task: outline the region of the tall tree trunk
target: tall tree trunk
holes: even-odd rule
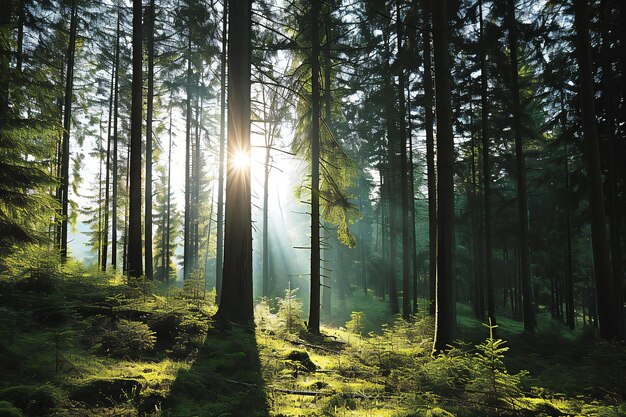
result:
[[[114,72],[115,72],[114,90],[113,119],[113,139],[112,170],[112,188],[111,227],[111,265],[114,270],[117,268],[117,251],[118,193],[118,128],[119,90],[118,92],[119,76],[120,48],[120,6],[118,0],[117,9],[117,14],[116,35]]]
[[[515,14],[515,0],[508,0],[508,12],[509,46],[511,57],[511,86],[513,114],[513,129],[515,141],[516,165],[516,173],[518,204],[519,238],[518,242],[520,251],[522,295],[524,331],[533,334],[536,324],[535,310],[531,294],[531,286],[530,255],[528,233],[528,204],[525,161],[523,146],[521,118],[521,107],[519,93],[518,59],[517,52],[517,24]]]
[[[432,77],[431,36],[430,24],[431,4],[432,0],[425,0],[425,21],[423,33],[423,48],[424,68],[423,81],[425,104],[426,157],[427,161],[428,216],[429,232],[429,311],[431,315],[435,315],[436,295],[437,255],[437,199],[435,161],[434,134],[433,128],[434,118],[433,112],[434,98],[434,89]]]
[[[132,85],[131,120],[130,160],[129,175],[129,220],[127,265],[129,277],[137,278],[143,275],[142,260],[141,215],[141,170],[142,136],[142,10],[142,0],[133,0],[133,31],[132,42],[133,46],[132,61],[133,66]]]
[[[402,43],[403,31],[403,24],[400,13],[400,0],[396,0],[396,37],[397,43],[399,68],[398,73],[399,123],[399,127],[400,173],[401,194],[402,250],[402,288],[403,292],[402,303],[402,315],[405,320],[409,319],[411,314],[410,291],[410,264],[409,195],[407,156],[406,108],[405,97],[405,83],[403,47]]]
[[[16,69],[18,73],[22,73],[23,59],[23,47],[24,31],[24,27],[26,15],[26,9],[25,0],[18,0],[18,6],[17,10],[18,16],[18,26],[16,58]]]
[[[155,17],[155,7],[154,0],[150,0],[148,11],[147,57],[148,61],[147,100],[146,131],[146,148],[145,189],[145,256],[145,275],[148,280],[153,280],[153,260],[152,213],[152,199],[153,195],[152,188],[152,143],[153,129],[152,125],[153,119],[154,91],[154,39]]]
[[[191,130],[192,108],[191,103],[192,99],[191,86],[192,71],[191,62],[191,35],[188,33],[187,56],[186,93],[186,128],[185,151],[185,196],[184,219],[183,263],[184,271],[184,280],[188,279],[192,271],[191,250],[191,226],[192,212],[191,191],[192,187],[191,182]]]
[[[319,59],[320,51],[319,28],[320,0],[311,0],[310,7],[311,37],[311,53],[310,58],[312,77],[311,85],[312,91],[311,106],[312,110],[311,131],[311,252],[310,267],[311,281],[308,329],[311,333],[320,334],[320,218],[319,193],[320,133],[320,83],[319,78],[320,68]]]
[[[61,198],[61,231],[59,245],[60,253],[62,261],[66,262],[68,253],[68,231],[69,199],[69,175],[70,153],[70,135],[74,70],[75,50],[77,27],[77,4],[76,0],[72,0],[71,7],[70,36],[66,57],[66,79],[64,99],[63,128],[61,159],[61,190],[60,194]]]
[[[442,0],[433,5],[432,16],[436,91],[438,175],[438,226],[439,224],[437,247],[437,284],[434,351],[443,351],[454,339],[456,331],[456,320],[453,264],[454,248],[454,140],[452,127],[451,85],[450,76],[448,34],[447,1]]]
[[[488,319],[492,326],[496,326],[495,307],[495,297],[493,284],[492,261],[491,226],[491,168],[489,148],[489,112],[487,68],[487,53],[485,36],[484,32],[482,0],[479,0],[480,47],[481,83],[481,148],[483,179],[483,216],[484,226],[483,230],[484,242],[484,282],[486,286],[486,303]]]
[[[412,311],[416,316],[418,312],[418,270],[417,247],[416,224],[415,192],[414,185],[413,149],[412,126],[410,92],[409,88],[407,85],[407,108],[408,138],[409,154],[408,158],[409,190],[410,199],[409,204],[410,221],[411,233],[410,238],[412,269]]]
[[[108,116],[107,137],[106,162],[105,177],[105,191],[104,214],[104,220],[102,244],[102,253],[100,266],[102,271],[105,272],[108,260],[108,240],[109,236],[108,232],[109,228],[110,208],[111,158],[112,126],[114,93],[115,73],[115,63],[112,68],[111,75]]]
[[[266,122],[265,135],[266,135],[265,146],[264,173],[263,204],[263,222],[262,245],[262,293],[263,297],[269,297],[270,284],[269,281],[269,231],[268,225],[269,219],[268,213],[269,193],[269,179],[271,155],[270,141],[269,138],[270,133],[268,131]]]
[[[594,263],[594,274],[596,287],[597,309],[601,336],[609,340],[619,336],[619,322],[617,318],[618,310],[616,304],[609,257],[609,247],[607,238],[603,189],[601,177],[601,171],[599,145],[596,122],[592,64],[589,34],[589,17],[587,0],[574,0],[574,5],[578,66],[585,148],[585,156],[589,186],[589,202],[591,213],[592,246]]]
[[[386,120],[388,159],[388,167],[386,176],[389,226],[389,256],[388,263],[389,297],[391,313],[394,315],[400,312],[398,301],[398,294],[396,273],[397,245],[397,201],[396,197],[399,185],[398,170],[398,143],[394,137],[397,133],[394,116],[396,112],[395,105],[395,100],[392,99],[395,95],[392,88],[391,81],[392,76],[390,63],[391,57],[389,39],[389,32],[384,29],[383,34],[385,46],[385,74],[384,87],[387,99],[386,108]]]
[[[618,338],[623,339],[624,335],[624,285],[622,263],[621,234],[621,221],[618,201],[619,193],[617,184],[618,178],[616,171],[619,164],[617,160],[616,139],[615,129],[616,125],[616,102],[614,98],[614,91],[617,87],[614,81],[614,73],[611,63],[611,35],[608,29],[608,23],[611,11],[609,2],[605,2],[602,6],[602,16],[601,20],[602,32],[602,81],[605,99],[605,124],[609,153],[607,158],[609,197],[607,202],[609,206],[609,239],[611,250],[611,261],[615,299]]]
[[[223,0],[222,38],[220,92],[220,143],[219,147],[218,178],[218,187],[216,232],[217,236],[216,241],[216,303],[220,301],[223,278],[223,227],[224,223],[223,219],[224,215],[223,211],[224,201],[224,160],[226,136],[225,132],[226,114],[226,92],[227,38],[228,12],[228,0]]]
[[[250,167],[235,167],[234,159],[243,155],[250,156],[250,121],[251,31],[251,0],[241,0],[230,3],[229,15],[228,70],[228,139],[227,182],[225,212],[224,258],[222,291],[216,319],[222,322],[236,322],[245,324],[253,321],[251,204],[250,181]]]
[[[171,242],[171,175],[172,153],[172,139],[173,133],[172,112],[172,108],[170,105],[169,124],[169,132],[168,155],[167,180],[167,192],[166,225],[165,234],[166,232],[165,247],[165,261],[164,268],[165,274],[164,278],[165,282],[169,283],[170,276]]]

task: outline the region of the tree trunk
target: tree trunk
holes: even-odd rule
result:
[[[133,0],[133,29],[132,42],[133,46],[132,61],[133,66],[132,85],[131,124],[129,181],[129,220],[127,264],[129,277],[137,278],[143,275],[142,260],[141,217],[141,174],[142,132],[142,6],[141,0]]]
[[[481,81],[481,141],[482,147],[481,151],[483,176],[483,206],[484,226],[483,230],[484,242],[484,282],[486,286],[486,303],[488,319],[491,325],[496,325],[495,308],[495,299],[493,283],[492,262],[491,225],[491,171],[489,147],[489,114],[488,87],[486,58],[486,47],[484,35],[482,0],[479,0],[480,47]]]
[[[320,52],[319,29],[320,0],[311,0],[310,12],[311,30],[311,53],[310,58],[312,77],[311,85],[312,91],[311,105],[312,109],[311,132],[311,254],[310,265],[311,283],[308,327],[309,333],[320,334],[320,228],[319,183],[320,135],[320,88],[319,75],[320,69],[319,58]]]
[[[113,127],[112,182],[112,187],[111,228],[111,265],[114,270],[117,268],[117,225],[118,219],[117,215],[118,207],[118,109],[119,95],[118,91],[119,77],[120,33],[120,7],[118,2],[116,33],[115,58],[114,104],[113,105]]]
[[[69,175],[70,153],[70,137],[74,68],[75,50],[77,27],[77,7],[76,0],[72,0],[71,7],[70,35],[66,58],[67,62],[66,71],[66,81],[64,98],[63,129],[61,152],[61,188],[60,192],[61,202],[61,227],[59,245],[61,258],[64,263],[67,259],[68,253],[68,231],[69,199]]]
[[[433,109],[434,97],[434,89],[432,77],[431,34],[429,27],[432,0],[425,0],[425,21],[423,35],[424,73],[423,77],[425,104],[426,157],[427,161],[428,216],[429,228],[429,311],[431,315],[435,315],[436,293],[437,259],[437,198],[436,181],[435,160],[434,137],[433,125],[434,121]]]
[[[251,0],[240,0],[230,3],[229,15],[229,31],[228,54],[229,65],[228,80],[228,150],[225,216],[224,258],[222,291],[216,319],[223,323],[230,321],[245,324],[253,321],[251,207],[250,176],[249,167],[235,167],[234,158],[250,155],[250,121],[251,29]]]
[[[226,92],[227,38],[228,12],[228,0],[223,0],[222,38],[220,92],[220,146],[219,144],[218,181],[217,216],[216,236],[216,302],[219,303],[221,294],[223,278],[223,241],[224,237],[223,232],[224,220],[223,222],[224,215],[223,211],[224,203],[224,160],[226,136],[225,132],[226,114]]]
[[[398,72],[399,122],[399,132],[398,139],[399,141],[400,159],[401,209],[402,233],[402,289],[403,293],[402,300],[402,315],[405,320],[409,319],[411,314],[410,291],[410,259],[409,202],[409,194],[407,154],[406,114],[405,91],[405,77],[403,67],[404,63],[402,39],[403,35],[403,25],[400,14],[400,1],[396,0],[396,35],[397,43],[399,68]]]
[[[153,256],[152,219],[152,199],[153,195],[152,188],[152,142],[153,130],[152,126],[153,118],[154,90],[154,44],[155,10],[154,0],[150,0],[148,11],[147,57],[148,61],[147,100],[146,131],[146,148],[145,189],[145,273],[147,280],[153,280]]]
[[[615,297],[609,258],[609,247],[607,238],[604,201],[601,172],[599,145],[596,122],[594,96],[593,75],[588,23],[589,17],[586,0],[574,0],[574,5],[578,66],[585,148],[585,156],[589,186],[589,202],[591,213],[592,246],[594,263],[594,274],[596,287],[597,309],[601,337],[610,340],[620,335],[617,316],[618,310],[615,305]]]
[[[438,176],[438,214],[437,277],[434,351],[444,351],[447,346],[453,342],[456,331],[456,322],[453,263],[454,249],[454,185],[453,181],[454,167],[454,140],[452,126],[451,88],[449,58],[448,36],[447,1],[442,0],[433,5],[432,13],[436,91]]]
[[[109,228],[110,204],[111,155],[112,129],[113,108],[115,75],[115,63],[112,68],[111,77],[109,104],[109,108],[107,132],[106,166],[105,173],[105,191],[104,214],[104,220],[102,244],[102,253],[100,266],[102,271],[105,272],[108,260],[108,232]]]
[[[190,277],[192,267],[191,256],[191,224],[192,212],[191,191],[192,187],[191,182],[191,127],[192,111],[191,102],[192,98],[191,87],[192,70],[191,63],[191,37],[188,33],[187,56],[186,93],[186,129],[185,152],[185,196],[184,219],[183,265],[184,270],[184,281]]]
[[[166,235],[164,253],[165,253],[164,274],[164,279],[166,283],[169,283],[170,273],[170,263],[171,255],[170,251],[171,245],[171,175],[172,153],[172,139],[173,133],[172,124],[172,109],[170,106],[169,119],[169,133],[167,179],[167,197],[166,220],[166,227],[165,231]]]
[[[513,127],[515,142],[516,164],[516,176],[518,200],[519,239],[518,241],[520,252],[523,313],[524,331],[533,334],[536,324],[535,310],[531,294],[530,272],[530,255],[528,233],[528,204],[525,161],[523,146],[521,118],[521,107],[520,103],[517,46],[517,24],[515,16],[515,0],[508,0],[508,14],[509,46],[511,57],[511,86],[513,114]]]

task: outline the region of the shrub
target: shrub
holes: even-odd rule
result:
[[[62,400],[62,394],[58,389],[48,384],[41,385],[17,385],[0,390],[0,400],[10,403],[19,408],[24,412],[30,415],[48,415],[50,410],[58,406]]]
[[[346,322],[346,326],[347,330],[351,332],[360,336],[363,336],[364,326],[365,314],[359,311],[355,311],[351,313],[350,321]]]
[[[277,298],[278,310],[277,314],[279,322],[286,332],[291,333],[296,333],[304,329],[304,324],[300,316],[302,307],[302,304],[296,296],[297,288],[292,290],[290,287],[285,290],[285,298]]]
[[[155,334],[145,323],[120,319],[113,328],[105,333],[102,339],[102,349],[107,353],[113,356],[123,356],[136,357],[151,351],[154,347],[156,339]]]

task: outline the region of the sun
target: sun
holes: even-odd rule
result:
[[[251,164],[250,158],[250,154],[246,152],[242,151],[238,151],[233,154],[231,161],[233,168],[238,171],[243,171],[241,170],[249,169]]]

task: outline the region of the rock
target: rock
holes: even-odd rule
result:
[[[297,363],[299,365],[298,367],[308,372],[313,372],[317,370],[317,366],[312,362],[307,352],[299,350],[291,350],[286,357],[287,360]]]
[[[69,397],[73,400],[79,401],[91,406],[111,406],[118,402],[137,401],[144,384],[139,379],[129,378],[108,378],[106,379],[94,379],[74,389]]]

